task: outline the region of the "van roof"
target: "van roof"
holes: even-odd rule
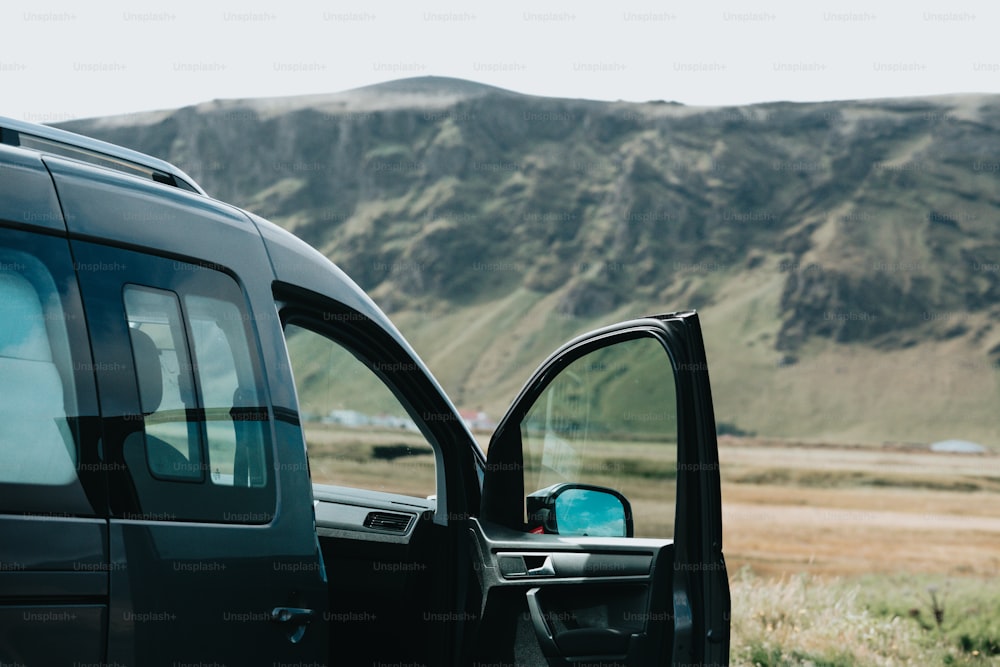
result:
[[[207,196],[204,190],[189,176],[169,162],[126,148],[57,128],[18,120],[0,116],[0,143],[74,159],[109,168]]]

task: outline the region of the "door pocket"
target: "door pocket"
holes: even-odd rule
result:
[[[526,594],[529,613],[540,646],[545,655],[569,658],[580,656],[598,656],[610,659],[620,659],[627,655],[634,636],[644,633],[647,615],[648,589],[646,585],[625,586],[619,585],[613,586],[560,587],[554,586],[531,588]]]

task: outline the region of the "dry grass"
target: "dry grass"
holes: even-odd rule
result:
[[[432,451],[422,435],[398,429],[355,429],[339,427],[335,425],[311,422],[306,424],[306,437],[309,449],[310,471],[313,482],[403,494],[423,498],[436,493],[436,474]],[[372,454],[378,446],[390,449],[406,447],[417,454],[391,457],[379,457]]]
[[[970,576],[996,576],[1000,571],[1000,455],[941,454],[896,447],[848,447],[722,437],[720,444],[725,555],[733,571],[747,565],[757,574],[778,577],[806,572],[823,576],[912,573]],[[384,489],[424,496],[434,491],[433,463],[430,455],[406,456],[390,460],[372,460],[369,451],[374,445],[419,444],[418,434],[393,432],[368,433],[362,443],[355,432],[338,432],[325,425],[310,424],[313,474],[317,481]],[[587,481],[620,489],[632,503],[640,536],[672,535],[672,513],[669,506],[675,487],[669,460],[674,455],[661,444],[622,443],[590,449],[582,463]]]
[[[899,448],[851,448],[726,439],[719,445],[722,462],[725,552],[733,570],[748,564],[757,573],[776,576],[805,572],[823,575],[918,573],[993,576],[1000,570],[1000,480],[996,474],[1000,457],[993,455],[976,456],[907,451]]]
[[[759,579],[745,574],[732,581],[733,609],[731,663],[734,667],[744,666],[829,664],[897,665],[922,664],[913,661],[920,628],[899,618],[879,619],[859,606],[856,589],[845,590],[815,582],[804,576],[774,580]]]
[[[1000,665],[1000,495],[997,454],[978,456],[933,453],[897,447],[857,447],[817,446],[758,440],[721,439],[720,450],[722,462],[725,551],[732,575],[732,663],[733,667]],[[940,623],[935,622],[931,589],[951,589]]]
[[[965,580],[960,591],[948,601],[954,612],[943,614],[941,626],[918,623],[920,599],[913,598],[919,607],[906,611],[897,581],[825,580],[802,575],[770,579],[757,577],[744,570],[731,578],[733,604],[731,659],[732,667],[852,667],[929,667],[933,665],[995,666],[1000,648],[1000,620],[996,604],[990,605],[989,600],[1000,594],[1000,586],[993,580]],[[929,597],[924,615],[931,616]]]

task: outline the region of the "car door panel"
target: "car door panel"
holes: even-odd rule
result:
[[[4,664],[41,665],[70,665],[85,659],[101,660],[105,650],[104,636],[107,628],[108,567],[106,520],[54,517],[2,517],[0,521],[0,535],[17,535],[18,539],[4,540],[0,545],[0,561],[4,566],[0,572],[0,655]]]
[[[722,556],[717,450],[704,350],[696,314],[680,313],[620,323],[577,338],[555,352],[527,383],[492,438],[485,467],[481,516],[469,525],[481,597],[480,652],[476,657],[532,665],[611,664],[622,665],[673,664],[728,661],[728,588]],[[611,466],[618,476],[598,470],[595,478],[607,485],[606,493],[625,498],[611,484],[626,483],[634,497],[623,501],[630,527],[609,537],[597,537],[603,523],[568,536],[548,533],[580,523],[568,513],[588,513],[568,503],[561,520],[538,510],[537,495],[588,473],[587,467]],[[671,499],[672,525],[656,517],[657,500]],[[640,537],[629,537],[633,518]],[[535,487],[556,481],[556,486],[536,491]]]
[[[105,399],[102,406],[112,514],[108,539],[110,558],[110,609],[108,659],[126,664],[177,664],[184,661],[314,660],[327,652],[326,588],[314,525],[304,452],[288,439],[296,428],[269,408],[261,360],[257,356],[257,329],[269,320],[254,318],[240,282],[217,267],[77,240],[73,244],[79,266],[100,268],[81,274],[81,289],[92,325],[98,384]],[[154,442],[171,437],[157,446],[170,448],[185,466],[181,480],[162,475],[153,464]],[[138,296],[179,304],[175,314],[162,315],[136,308],[132,298]],[[174,393],[147,405],[148,373],[139,362],[151,356],[157,375],[152,385]],[[156,343],[149,353],[137,346],[137,330]],[[179,403],[195,387],[198,403]],[[253,461],[240,470],[243,451]],[[185,460],[192,450],[202,458]]]
[[[515,651],[505,656],[518,664],[547,664],[539,661],[539,652],[550,665],[586,661],[591,664],[647,664],[660,648],[648,625],[666,620],[670,616],[669,601],[652,595],[654,582],[662,578],[657,569],[672,560],[670,540],[562,537],[555,535],[532,535],[529,543],[519,531],[473,519],[470,523],[470,537],[476,545],[477,574],[482,596],[480,639],[489,650],[497,651],[496,637],[510,636]],[[538,652],[523,649],[526,639],[516,640],[510,634],[519,632],[516,624],[530,627],[528,639],[537,642]]]

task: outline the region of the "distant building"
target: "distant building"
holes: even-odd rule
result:
[[[369,426],[384,429],[401,429],[416,432],[420,431],[414,421],[408,417],[386,414],[368,415],[358,411],[345,409],[331,410],[322,421],[329,424],[336,424],[352,428],[357,428]]]
[[[976,454],[984,454],[987,450],[984,446],[968,441],[951,439],[934,443],[930,447],[931,451],[938,452]]]
[[[473,431],[481,431],[492,432],[495,428],[497,424],[488,414],[481,410],[459,410],[459,415],[468,428]]]
[[[333,410],[322,420],[325,422],[339,424],[350,427],[357,427],[367,425],[370,423],[369,417],[362,413],[352,410]]]

